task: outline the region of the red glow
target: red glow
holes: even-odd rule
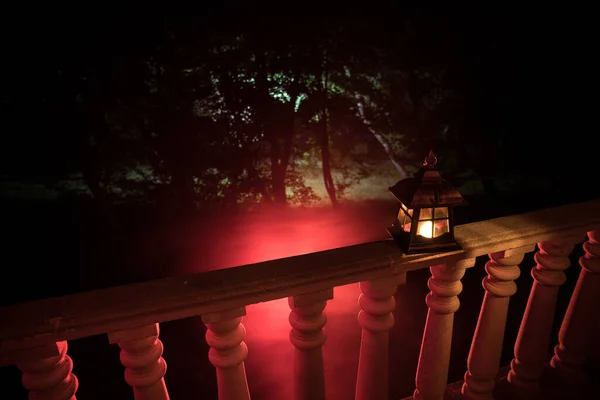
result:
[[[337,211],[330,208],[310,209],[291,209],[276,212],[270,211],[239,216],[217,216],[211,221],[196,221],[191,231],[181,228],[176,232],[165,232],[165,242],[152,246],[147,246],[140,252],[147,261],[139,263],[153,266],[152,270],[148,269],[148,274],[170,276],[231,267],[384,239],[389,237],[385,229],[394,220],[398,210],[397,203],[391,201],[341,207]],[[289,340],[290,326],[288,320],[290,310],[286,299],[279,299],[271,302],[249,305],[243,322],[246,327],[249,354],[246,362],[248,382],[253,399],[279,400],[293,398],[293,366],[294,348]],[[328,400],[346,400],[354,397],[361,331],[357,321],[359,288],[357,284],[334,288],[334,299],[329,302],[325,311],[329,319],[325,328],[328,338],[323,350],[327,396]],[[184,260],[157,262],[153,248],[164,250],[166,246],[175,257],[185,256]]]
[[[285,215],[268,214],[248,219],[238,225],[230,226],[225,238],[215,246],[215,256],[222,255],[219,267],[245,264],[335,248],[385,238],[385,227],[394,211],[390,212],[384,208],[375,211],[358,213],[351,209],[341,211],[323,210],[306,210]],[[261,399],[293,399],[293,365],[294,349],[289,340],[290,326],[288,320],[290,310],[286,298],[269,302],[249,305],[243,322],[246,327],[249,355],[246,362],[248,382],[252,396]],[[329,338],[323,348],[327,399],[342,400],[353,398],[356,378],[361,331],[357,321],[359,288],[357,284],[334,288],[334,297],[326,307],[328,322],[325,329]],[[207,261],[211,259],[210,253],[195,255],[197,261]]]
[[[246,363],[246,371],[251,394],[260,399],[293,399],[293,365],[294,349],[288,338],[291,329],[287,319],[290,311],[286,298],[273,301],[247,306],[247,316],[243,322],[246,328],[246,342],[250,351]],[[361,331],[357,321],[357,316],[359,311],[358,298],[360,292],[358,284],[353,284],[334,288],[334,299],[328,302],[326,309],[328,320],[325,328],[328,338],[323,348],[327,400],[342,400],[354,398]]]
[[[179,253],[188,254],[188,259],[179,266],[185,268],[177,273],[190,273],[231,267],[352,245],[387,238],[386,228],[394,218],[397,206],[392,203],[378,203],[370,207],[360,206],[349,206],[336,210],[328,208],[302,209],[290,209],[282,211],[268,211],[247,215],[240,219],[230,218],[221,218],[214,222],[200,222],[197,231],[185,236],[195,238],[190,242],[181,242],[181,236],[173,238]],[[170,270],[168,275],[172,275],[174,271]]]

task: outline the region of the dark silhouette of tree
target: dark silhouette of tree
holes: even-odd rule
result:
[[[242,203],[307,204],[317,197],[307,184],[296,164],[319,167],[328,197],[334,206],[343,198],[345,190],[371,172],[384,153],[404,176],[408,167],[418,161],[432,139],[451,124],[445,109],[449,96],[442,67],[423,55],[428,37],[410,27],[389,35],[390,22],[365,18],[365,24],[358,25],[339,20],[318,18],[308,23],[272,24],[269,30],[258,29],[249,22],[203,26],[196,17],[171,17],[132,27],[124,20],[112,25],[81,27],[79,38],[68,37],[68,29],[47,40],[61,43],[61,56],[39,65],[46,84],[61,88],[51,95],[55,114],[45,116],[38,130],[61,133],[49,140],[56,163],[46,172],[48,184],[55,184],[71,173],[80,173],[91,198],[110,221],[115,219],[110,205],[123,199],[159,203],[182,214],[201,207],[236,207]],[[47,97],[38,87],[28,102]],[[372,148],[379,145],[379,151],[355,151],[362,146]]]

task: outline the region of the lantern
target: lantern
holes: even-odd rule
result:
[[[405,254],[441,252],[460,249],[454,238],[453,213],[453,207],[467,204],[459,192],[441,177],[436,168],[437,158],[431,150],[422,167],[413,177],[404,179],[388,189],[400,202],[400,208],[397,219],[393,225],[387,229],[390,234],[400,246]]]

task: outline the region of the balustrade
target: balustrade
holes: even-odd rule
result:
[[[245,332],[244,326],[241,322],[246,313],[244,307],[225,311],[203,315],[202,320],[207,325],[206,340],[210,347],[209,354],[210,361],[216,369],[219,400],[249,400],[250,396],[247,383],[244,362],[248,353],[248,348],[244,342]]]
[[[361,282],[360,286],[362,293],[359,297],[359,302],[361,309],[358,316],[358,320],[362,330],[355,400],[383,400],[388,398],[389,360],[389,332],[394,324],[393,312],[396,306],[394,295],[398,286],[406,283],[406,275],[404,273],[368,281]]]
[[[600,305],[600,230],[588,231],[588,239],[583,246],[585,253],[579,260],[581,271],[573,294],[559,332],[559,343],[555,348],[555,353],[551,360],[551,365],[562,380],[571,383],[581,383],[587,379],[583,371],[583,366],[588,356],[592,353],[593,339],[597,337],[599,332],[595,331],[597,324],[590,323],[598,318],[598,312]]]
[[[294,367],[294,391],[296,400],[325,400],[325,386],[322,347],[326,340],[326,335],[323,328],[328,320],[324,311],[327,301],[333,298],[333,289],[326,290],[290,297],[288,301],[291,309],[289,320],[292,329],[290,333],[290,340],[295,348]]]
[[[20,353],[16,361],[17,367],[23,372],[22,379],[23,386],[29,391],[29,398],[32,400],[76,400],[75,394],[78,388],[78,381],[76,377],[72,372],[73,366],[73,362],[67,353],[68,345],[66,341],[63,341],[28,349]]]
[[[458,296],[462,290],[461,279],[465,273],[466,269],[475,265],[475,259],[464,259],[455,263],[435,266],[430,268],[432,276],[428,281],[428,285],[431,291],[426,298],[426,302],[429,308],[422,342],[420,356],[416,376],[416,389],[413,396],[416,400],[435,400],[442,399],[446,390],[448,374],[454,317],[454,313],[459,309],[460,303]]]
[[[556,305],[559,286],[565,283],[567,277],[563,271],[570,266],[569,256],[574,247],[575,240],[570,240],[566,238],[538,243],[539,250],[535,254],[536,266],[530,271],[534,281],[523,317],[514,350],[515,356],[511,363],[511,369],[507,378],[512,385],[530,393],[538,391],[544,364],[547,360],[547,354]]]
[[[126,382],[133,388],[135,400],[169,400],[169,396],[165,385],[164,378],[167,368],[165,360],[162,358],[163,348],[162,342],[158,339],[159,331],[159,324],[154,324],[137,328],[112,332],[108,334],[110,344],[117,344],[121,348],[120,361],[126,368],[124,377]]]
[[[517,288],[514,280],[520,276],[519,264],[522,260],[525,252],[534,250],[529,246],[492,253],[489,255],[490,259],[486,264],[487,277],[483,279],[483,286],[485,290],[485,294],[467,363],[468,370],[465,375],[465,381],[462,388],[463,396],[467,399],[493,399],[492,393],[495,386],[495,380],[500,368],[500,361],[510,296],[516,293]]]
[[[466,375],[460,390],[464,399],[492,399],[498,375],[509,301],[514,293],[522,259],[537,243],[539,248],[535,255],[536,266],[531,271],[534,281],[523,317],[507,379],[513,389],[529,394],[538,389],[545,370],[567,383],[576,384],[584,381],[583,364],[598,352],[593,340],[600,332],[596,311],[600,306],[600,200],[455,227],[455,235],[463,250],[440,254],[402,255],[392,241],[383,241],[256,264],[250,266],[144,283],[131,290],[125,286],[0,308],[0,332],[0,365],[16,364],[23,373],[22,383],[30,393],[30,399],[75,400],[78,386],[71,359],[67,354],[67,340],[108,333],[109,342],[121,348],[120,360],[125,367],[125,381],[132,387],[135,400],[169,400],[165,383],[166,363],[162,356],[163,345],[159,338],[159,322],[200,316],[207,327],[206,340],[210,348],[208,357],[216,371],[219,400],[250,400],[244,364],[248,353],[243,322],[247,305],[287,297],[290,307],[290,341],[294,348],[295,400],[325,400],[326,392],[322,348],[325,342],[326,304],[333,296],[333,287],[360,282],[358,323],[362,331],[355,396],[356,400],[387,400],[389,390],[389,333],[394,323],[395,293],[398,286],[404,284],[407,272],[430,267],[429,292],[426,298],[428,310],[416,375],[415,400],[441,400],[446,395],[454,316],[458,309],[462,277],[478,256],[489,254],[486,270],[489,275],[483,280],[484,296],[468,359]],[[587,231],[584,253],[580,260],[581,272],[560,329],[559,342],[550,361],[550,368],[544,370],[559,286],[565,282],[564,270],[569,267],[569,254]]]

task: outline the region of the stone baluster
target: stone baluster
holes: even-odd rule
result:
[[[29,399],[42,400],[76,400],[75,394],[78,388],[78,381],[75,375],[72,374],[73,362],[67,353],[68,345],[66,341],[62,341],[48,345],[39,346],[19,352],[17,359],[17,367],[23,372],[22,379],[23,386],[29,391]]]
[[[210,361],[216,369],[219,400],[249,400],[250,396],[247,383],[244,362],[248,353],[248,348],[244,342],[245,328],[241,322],[246,313],[245,306],[235,309],[203,315],[202,320],[207,325],[206,340],[210,347],[209,354]]]
[[[527,392],[536,392],[539,388],[539,381],[542,375],[543,366],[547,359],[548,349],[554,317],[559,287],[566,281],[566,276],[563,271],[570,266],[569,254],[573,251],[575,240],[557,239],[537,244],[539,248],[534,257],[537,265],[530,271],[534,281],[523,317],[514,350],[515,356],[511,363],[511,369],[508,375],[508,381],[515,387]]]
[[[555,348],[555,352],[550,364],[561,379],[566,382],[575,384],[583,382],[586,378],[583,372],[582,367],[588,356],[594,351],[590,348],[596,344],[592,341],[599,334],[593,330],[598,325],[593,322],[598,319],[598,311],[600,304],[600,231],[589,231],[588,239],[583,245],[585,254],[579,258],[579,263],[582,268],[559,332],[559,343]]]
[[[486,264],[486,271],[488,275],[482,282],[485,292],[476,329],[474,335],[467,363],[468,369],[465,375],[465,381],[462,387],[462,393],[465,399],[493,399],[492,393],[495,386],[495,379],[500,367],[500,361],[510,296],[516,293],[517,288],[514,280],[520,276],[519,265],[523,258],[525,253],[534,250],[533,245],[489,254],[490,259]]]
[[[442,400],[446,390],[450,357],[454,316],[460,305],[458,297],[462,290],[460,279],[464,276],[466,269],[475,265],[475,258],[461,260],[452,264],[434,266],[430,268],[432,276],[427,283],[431,291],[426,298],[426,303],[429,308],[421,348],[416,377],[416,389],[413,396],[415,400]]]
[[[290,339],[295,348],[294,367],[294,388],[295,400],[325,400],[325,389],[322,348],[326,340],[326,335],[322,328],[325,326],[327,319],[324,311],[327,301],[333,298],[333,289],[328,289],[287,298],[290,308],[289,321],[291,326]]]
[[[125,380],[133,389],[135,400],[168,400],[169,396],[164,380],[166,369],[166,362],[162,357],[163,345],[159,338],[159,324],[153,324],[131,329],[115,331],[108,333],[109,343],[118,345],[121,349],[120,360],[125,367]]]
[[[406,273],[391,276],[360,282],[360,288],[362,293],[359,297],[359,304],[361,309],[358,315],[358,321],[362,328],[362,332],[359,359],[355,400],[388,400],[389,390],[388,376],[389,372],[389,332],[395,323],[393,312],[396,305],[394,295],[399,285],[406,284]]]

